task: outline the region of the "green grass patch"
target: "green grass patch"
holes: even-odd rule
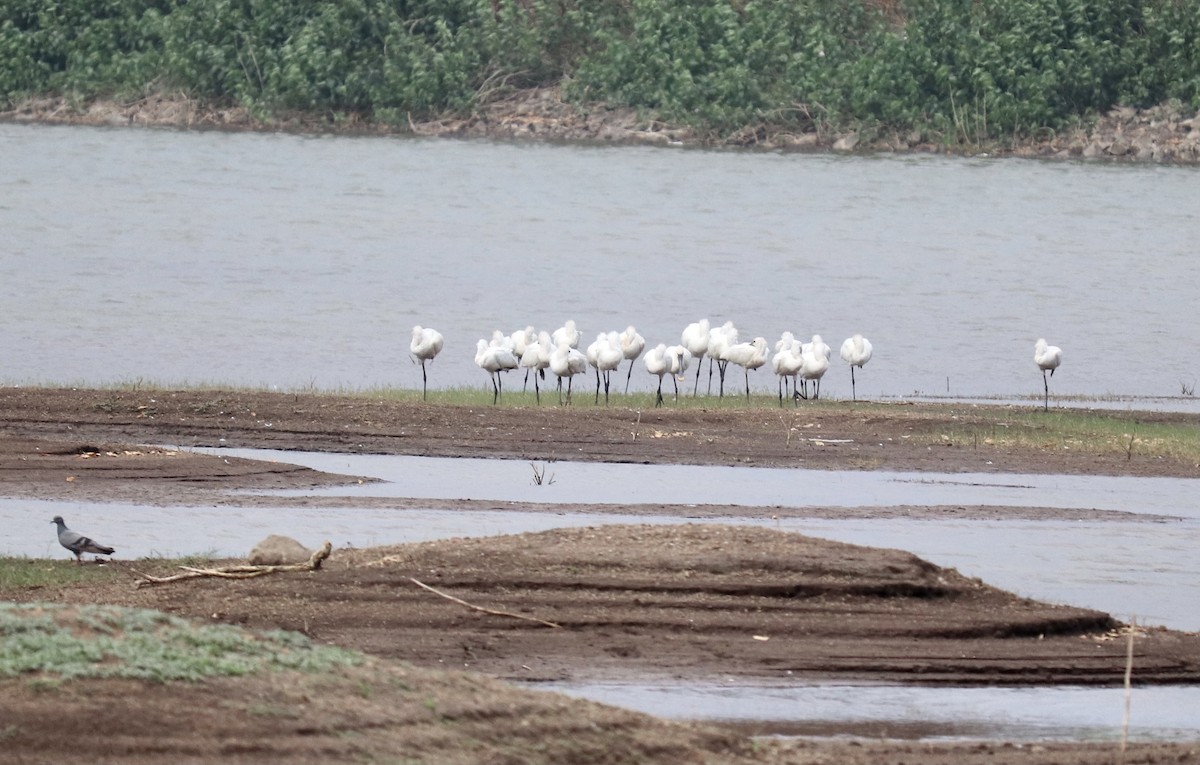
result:
[[[122,575],[114,567],[90,565],[82,566],[75,563],[73,559],[54,560],[20,557],[0,557],[0,592],[19,589],[27,589],[43,587],[59,587],[85,581],[109,581]]]
[[[193,681],[214,676],[235,676],[274,670],[324,671],[361,662],[358,654],[332,647],[314,645],[302,634],[280,631],[254,633],[227,625],[200,625],[158,611],[110,606],[67,606],[45,603],[20,604],[0,603],[0,677],[29,676],[31,680],[62,678],[129,678],[162,682],[184,680]]]
[[[1143,419],[1121,412],[1074,410],[1041,411],[1036,409],[1015,409],[990,409],[960,417],[949,408],[941,426],[913,436],[916,442],[939,443],[970,447],[996,447],[1016,449],[1058,449],[1100,454],[1120,454],[1130,458],[1152,456],[1200,465],[1200,425],[1180,422],[1161,422]]]

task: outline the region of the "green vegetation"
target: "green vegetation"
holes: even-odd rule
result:
[[[198,625],[158,611],[110,606],[67,606],[45,603],[22,604],[0,603],[0,677],[30,675],[42,681],[80,677],[131,678],[155,681],[196,680],[212,676],[231,676],[271,670],[294,670],[316,672],[359,663],[357,655],[337,648],[316,646],[301,634],[279,631],[257,634],[226,625]]]
[[[39,587],[59,587],[83,581],[111,580],[125,575],[113,567],[107,566],[83,566],[77,565],[69,552],[63,551],[65,556],[62,560],[53,560],[0,556],[0,592]]]
[[[761,130],[802,132],[857,129],[870,133],[901,131],[947,142],[979,142],[1058,130],[1118,104],[1143,108],[1173,100],[1189,108],[1200,108],[1200,3],[1188,0],[561,0],[189,0],[10,0],[0,5],[0,109],[40,95],[60,95],[79,102],[102,97],[135,98],[157,92],[180,93],[210,106],[241,104],[262,119],[301,113],[331,120],[362,118],[400,127],[412,118],[465,115],[512,88],[559,86],[582,107],[599,102],[630,106],[660,119],[690,125],[711,138]]]
[[[1143,421],[1123,413],[1098,411],[1057,410],[1046,413],[1033,409],[987,409],[981,413],[943,421],[944,426],[917,439],[963,447],[986,448],[990,447],[1071,450],[1084,453],[1125,455],[1129,458],[1151,456],[1200,465],[1200,428],[1194,424]]]

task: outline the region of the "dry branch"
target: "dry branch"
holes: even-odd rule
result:
[[[135,587],[151,586],[192,579],[210,577],[232,579],[248,579],[279,572],[314,571],[319,570],[324,560],[328,558],[332,550],[331,542],[326,541],[321,548],[315,551],[307,562],[298,564],[264,565],[240,565],[211,569],[207,569],[184,566],[179,567],[184,573],[161,577],[154,576],[140,572],[134,571],[140,578],[135,583]]]
[[[563,626],[556,623],[505,611],[490,609],[475,605],[440,591],[410,576],[409,580],[418,586],[439,596],[466,607],[483,613],[529,621],[553,628],[560,628]]]

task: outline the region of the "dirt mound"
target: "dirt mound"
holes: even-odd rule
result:
[[[656,675],[700,679],[733,675],[765,681],[859,680],[954,684],[1120,684],[1127,649],[1116,620],[1097,611],[1024,600],[901,551],[860,547],[766,529],[714,525],[628,526],[594,527],[479,539],[456,539],[380,549],[336,551],[320,572],[240,581],[206,580],[134,589],[136,562],[125,577],[92,579],[54,591],[5,592],[4,597],[146,607],[195,618],[256,628],[299,631],[317,641],[428,667],[464,669],[517,680],[598,680]],[[1158,629],[1138,636],[1137,677],[1140,683],[1200,682],[1200,642],[1179,633]]]

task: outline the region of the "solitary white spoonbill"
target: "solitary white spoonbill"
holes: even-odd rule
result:
[[[698,386],[698,380],[703,366],[702,362],[709,349],[710,323],[709,319],[705,318],[686,326],[681,335],[681,343],[697,361],[697,368],[693,396],[697,396]]]
[[[735,344],[727,348],[722,355],[724,360],[743,367],[745,375],[747,401],[751,398],[748,377],[748,372],[760,368],[768,361],[768,347],[766,339],[762,337],[756,337],[752,342]]]
[[[625,391],[627,395],[630,380],[636,359],[642,354],[646,344],[645,338],[639,334],[633,325],[629,325],[619,336],[619,341],[624,359],[630,361]]]
[[[852,400],[856,400],[855,379],[854,367],[862,368],[872,357],[872,344],[860,334],[856,333],[851,337],[846,339],[843,343],[840,350],[840,356],[850,367],[852,379]]]
[[[412,355],[421,365],[423,381],[423,400],[426,400],[427,388],[427,379],[425,365],[425,361],[432,361],[443,348],[443,335],[434,329],[426,328],[416,325],[412,331],[412,339],[410,345],[410,351]]]
[[[571,382],[574,375],[582,373],[586,371],[588,364],[585,354],[570,346],[566,341],[561,341],[552,353],[549,360],[549,368],[557,376],[560,404],[562,404],[562,380],[565,376],[568,380],[566,402],[569,406],[571,399]]]
[[[517,367],[519,363],[512,351],[503,345],[491,345],[485,339],[480,339],[477,343],[475,362],[481,369],[488,372],[493,385],[494,393],[494,406],[497,402],[502,389],[499,373]]]
[[[1046,372],[1052,377],[1062,360],[1062,351],[1060,347],[1048,345],[1044,338],[1039,338],[1035,343],[1034,358],[1035,364],[1042,370],[1044,385],[1044,410],[1048,411],[1048,378]]]

